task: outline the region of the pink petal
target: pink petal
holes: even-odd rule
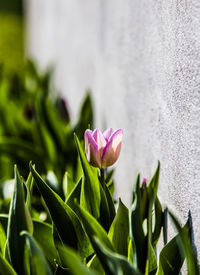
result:
[[[98,151],[98,147],[96,142],[92,135],[92,131],[88,129],[88,130],[85,131],[85,136],[84,134],[85,140],[85,145],[86,155],[89,163],[94,166],[97,167],[101,167],[101,159]]]
[[[122,141],[123,133],[122,129],[120,129],[118,130],[112,134],[105,148],[104,149],[102,160],[102,167],[105,167],[113,165],[117,160],[119,156],[121,149],[121,145]]]
[[[95,130],[92,135],[95,140],[98,147],[98,149],[100,152],[101,150],[103,155],[103,151],[103,150],[107,143],[102,133],[99,129],[95,129]]]
[[[112,128],[108,128],[107,130],[103,132],[103,135],[106,140],[107,141],[108,141],[113,132],[113,129]]]

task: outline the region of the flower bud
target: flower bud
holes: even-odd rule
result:
[[[85,146],[86,154],[88,161],[92,166],[100,168],[104,168],[113,165],[117,160],[119,156],[121,150],[121,146],[123,134],[122,128],[114,132],[112,128],[108,128],[105,132],[102,133],[99,129],[95,129],[94,131],[87,129],[85,132]]]

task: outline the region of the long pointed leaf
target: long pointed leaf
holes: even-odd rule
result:
[[[90,166],[87,160],[84,152],[79,140],[77,136],[75,134],[75,139],[77,147],[78,152],[80,157],[82,167],[84,176],[83,181],[82,191],[81,198],[81,205],[93,215],[94,217],[98,219],[100,214],[100,190],[98,177],[97,173],[97,169],[94,168]]]
[[[13,196],[10,207],[8,222],[7,234],[8,246],[8,251],[11,262],[16,271],[21,274],[24,274],[24,239],[19,235],[22,230],[28,230],[28,228],[25,207],[25,201],[23,187],[23,183],[21,179],[16,166],[15,166],[14,170],[15,176],[15,184]]]

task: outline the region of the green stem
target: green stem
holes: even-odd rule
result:
[[[100,168],[100,181],[103,188],[105,191],[105,177],[104,168]]]

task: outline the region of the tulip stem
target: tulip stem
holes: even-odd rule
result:
[[[100,168],[100,181],[103,188],[105,191],[105,177],[104,168]]]

